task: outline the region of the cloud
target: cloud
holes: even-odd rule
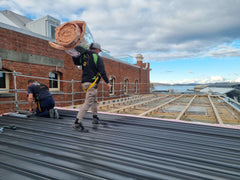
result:
[[[218,46],[215,48],[206,53],[204,56],[209,57],[221,57],[219,58],[228,57],[240,57],[240,48],[237,48],[230,45],[220,45],[222,46]]]
[[[140,0],[136,1],[130,0],[123,0],[119,1],[111,0],[106,1],[92,0],[52,0],[50,6],[48,0],[34,1],[36,0],[1,0],[0,5],[1,9],[5,8],[24,15],[27,15],[35,19],[40,18],[48,14],[65,22],[71,20],[85,20],[93,35],[95,40],[101,44],[103,48],[109,50],[113,56],[119,56],[123,54],[127,54],[134,57],[138,53],[142,53],[147,61],[164,61],[174,59],[180,59],[197,57],[201,56],[214,57],[240,57],[240,48],[230,43],[240,39],[240,20],[239,22],[240,13],[239,9],[240,5],[240,1],[232,0],[202,0],[198,1],[186,0],[170,0]]]
[[[209,77],[201,79],[185,79],[178,81],[173,81],[170,83],[177,84],[184,84],[195,83],[206,84],[210,83],[225,82],[240,82],[240,78],[237,79],[232,81],[227,80],[221,76],[212,76],[210,77]],[[163,83],[162,81],[161,83]],[[164,83],[166,83],[165,81]]]
[[[239,82],[240,84],[240,77],[236,79],[235,82]]]
[[[225,79],[221,76],[211,76],[210,78],[210,82],[223,82],[224,80]]]

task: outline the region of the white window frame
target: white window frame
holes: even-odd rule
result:
[[[130,80],[126,79],[124,81],[124,94],[128,94],[128,91],[129,81]]]
[[[135,93],[138,93],[138,80],[135,80]]]
[[[50,88],[50,84],[49,87],[49,90],[52,91],[60,91],[60,73],[58,72],[53,72],[49,72],[49,75],[50,77],[50,73],[58,74],[57,75],[57,86],[59,87],[55,88]],[[50,83],[51,79],[50,78],[49,76],[49,83]]]
[[[111,90],[113,91],[110,91],[109,95],[114,95],[115,93],[115,78],[113,77],[110,78]]]
[[[53,24],[49,24],[49,32],[50,38],[55,40],[55,30],[53,33],[52,28],[56,29],[57,26]]]

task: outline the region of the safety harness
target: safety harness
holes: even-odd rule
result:
[[[75,47],[75,51],[76,50],[81,54],[80,57],[73,57],[74,64],[77,65],[82,65],[83,67],[87,65],[87,61],[88,61],[90,57],[88,56],[90,55],[89,50],[88,50],[84,47],[80,46],[76,46],[78,47]],[[101,78],[101,74],[99,72],[91,79],[94,80],[92,84],[86,89],[82,87],[83,91],[86,92],[95,85],[100,78]],[[97,67],[98,55],[94,53],[91,53],[94,61],[95,66]]]
[[[100,80],[101,74],[98,72],[92,79],[95,81],[91,84],[90,85],[87,89],[86,89],[82,87],[83,91],[86,92],[94,86],[98,80],[99,78]],[[98,58],[97,54],[93,53],[92,56],[93,54],[93,59],[96,66],[97,66],[97,62]]]
[[[86,92],[94,86],[99,78],[101,77],[100,73],[99,73],[95,76],[94,77],[95,79],[93,83],[91,84],[90,85],[87,89],[83,88],[81,88],[85,91],[83,92]]]

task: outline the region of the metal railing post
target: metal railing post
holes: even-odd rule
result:
[[[102,84],[102,101],[104,101],[104,82],[102,81],[101,80]]]
[[[122,82],[120,82],[120,98],[122,98]]]
[[[17,93],[17,86],[16,77],[16,73],[15,69],[13,74],[14,78],[14,91],[15,103],[14,101],[15,105],[15,111],[19,110],[18,100]]]
[[[71,80],[72,86],[72,105],[74,105],[74,80],[73,79]]]

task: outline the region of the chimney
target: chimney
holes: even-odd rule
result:
[[[144,64],[142,64],[144,57],[143,58],[142,54],[137,54],[136,56],[137,62],[137,66],[143,67],[141,66]]]

